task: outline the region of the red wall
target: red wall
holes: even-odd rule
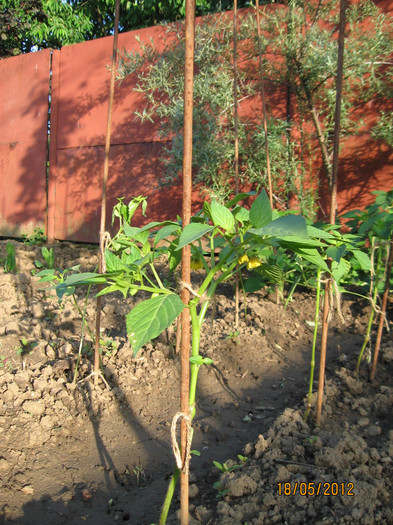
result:
[[[0,235],[19,235],[24,232],[31,232],[34,227],[43,227],[45,219],[46,199],[47,128],[48,108],[48,98],[51,52],[47,50],[41,52],[9,58],[0,62],[0,91],[1,95],[0,114]]]
[[[52,54],[51,130],[50,163],[46,225],[49,236],[61,240],[97,242],[100,219],[101,190],[110,77],[109,65],[112,53],[112,36],[62,48]],[[18,235],[44,223],[46,203],[47,114],[51,52],[47,50],[0,61],[0,86],[2,97],[0,108],[0,235]],[[133,111],[143,109],[144,103],[140,93],[133,92],[135,78],[129,77],[121,83],[116,83],[113,116],[108,199],[108,227],[112,206],[117,202],[116,197],[130,198],[141,194],[148,195],[148,218],[140,221],[174,218],[181,212],[181,190],[179,186],[163,190],[158,183],[161,167],[158,159],[163,144],[157,133],[158,126],[134,120]],[[340,163],[338,204],[339,212],[368,204],[372,199],[370,192],[376,189],[390,190],[393,186],[393,154],[385,147],[372,141],[366,131],[361,137],[349,137],[343,141]],[[158,45],[163,43],[164,31],[160,26],[131,32],[119,35],[119,49],[140,50],[136,36],[146,43],[152,36]],[[249,109],[255,114],[260,114],[260,104],[254,100]],[[322,211],[327,197],[326,188],[321,187]],[[195,209],[199,208],[202,200],[195,189]],[[376,108],[370,105],[363,109],[373,117]],[[275,99],[269,110],[280,111],[280,105]],[[391,9],[392,0],[376,3]]]

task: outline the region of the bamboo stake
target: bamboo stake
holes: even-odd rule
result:
[[[271,170],[270,161],[268,140],[267,117],[266,102],[264,84],[264,78],[262,62],[262,56],[261,33],[259,11],[259,2],[260,1],[256,0],[256,7],[257,29],[258,40],[259,62],[259,71],[261,91],[262,106],[263,116],[263,124],[265,139],[266,166],[268,179],[269,193],[270,204],[273,209],[273,194],[272,187]]]
[[[336,97],[335,120],[333,147],[333,158],[331,180],[330,224],[334,224],[336,219],[336,209],[337,183],[340,133],[341,117],[342,84],[343,76],[344,49],[345,39],[345,23],[347,4],[347,0],[340,0],[340,18],[339,29],[338,52],[338,58],[336,84]],[[328,278],[325,285],[325,291],[322,326],[321,348],[318,391],[316,417],[316,425],[320,424],[322,410],[325,373],[326,356],[326,352],[329,322],[329,315],[330,303],[329,299],[332,279]]]
[[[195,5],[194,0],[186,0],[185,37],[185,82],[184,105],[184,140],[183,163],[183,188],[182,221],[183,228],[190,223],[192,196],[192,143],[193,121],[193,85],[194,51],[195,15]],[[190,348],[190,316],[189,309],[185,308],[181,315],[181,348],[180,352],[181,370],[181,386],[180,399],[181,411],[187,418],[189,414]],[[180,509],[181,525],[189,525],[189,481],[188,468],[181,470],[180,477]],[[191,286],[191,276],[190,259],[191,255],[190,244],[182,249],[182,282]],[[187,421],[182,417],[181,424],[181,446],[182,464],[186,465],[188,461],[187,454]],[[190,298],[190,292],[183,286],[181,297],[184,303],[188,305]]]
[[[100,242],[99,261],[99,273],[103,273],[103,261],[104,255],[103,240],[105,235],[106,215],[106,205],[107,189],[109,169],[109,162],[111,138],[112,117],[115,81],[117,57],[117,51],[119,16],[119,10],[120,0],[116,0],[115,7],[114,33],[113,42],[113,48],[111,64],[111,71],[109,97],[106,135],[105,150],[104,165],[102,189],[101,214],[99,238]],[[101,313],[101,296],[98,296],[96,302],[96,315],[95,338],[94,375],[96,380],[100,372],[100,335]]]
[[[386,317],[386,309],[388,296],[389,292],[390,280],[391,273],[393,260],[393,235],[392,235],[389,247],[389,251],[386,268],[385,282],[384,293],[383,295],[381,309],[375,346],[372,366],[370,374],[370,381],[373,381],[375,377],[376,369],[380,347],[383,329],[383,325]]]
[[[238,96],[237,73],[237,0],[234,0],[233,11],[233,73],[234,81],[233,85],[234,107],[234,138],[235,154],[234,158],[235,180],[235,190],[237,195],[239,192],[239,151],[238,128]],[[239,324],[239,274],[236,272],[235,279],[235,328],[237,328]]]

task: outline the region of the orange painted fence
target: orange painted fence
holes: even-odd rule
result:
[[[60,52],[47,50],[11,58],[0,61],[0,91],[2,101],[0,107],[0,236],[16,236],[45,225],[49,238],[87,242],[98,242],[105,137],[110,77],[109,65],[112,52],[112,36],[62,48]],[[160,164],[159,159],[163,143],[157,132],[159,127],[147,121],[142,124],[133,117],[134,110],[143,109],[144,105],[141,94],[134,92],[135,78],[129,77],[115,87],[108,195],[108,211],[117,201],[117,197],[125,197],[125,203],[132,197],[142,194],[148,196],[148,221],[175,217],[181,211],[181,190],[179,186],[163,189],[159,185]],[[391,190],[393,186],[393,154],[386,148],[373,142],[367,133],[359,137],[350,137],[345,140],[340,161],[338,206],[340,212],[370,203],[370,192],[377,189]],[[119,34],[119,49],[139,50],[139,44],[135,37],[147,42],[152,36],[157,44],[165,38],[163,28],[156,27]],[[50,101],[50,144],[48,153],[48,105]],[[197,210],[201,202],[199,194],[195,191]]]

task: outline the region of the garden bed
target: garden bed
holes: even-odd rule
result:
[[[201,355],[214,359],[214,364],[200,370],[193,447],[201,453],[191,459],[190,513],[195,523],[230,525],[284,523],[392,523],[393,421],[390,416],[393,399],[393,348],[390,335],[385,338],[376,380],[372,385],[366,379],[367,364],[363,362],[360,381],[354,378],[353,372],[364,335],[369,307],[366,302],[349,295],[343,297],[344,325],[335,314],[331,323],[328,352],[326,395],[321,428],[314,428],[313,415],[306,424],[303,419],[308,383],[314,301],[312,292],[297,292],[285,310],[268,291],[248,295],[246,316],[243,304],[239,327],[235,330],[232,287],[226,283],[219,290],[203,329]],[[53,290],[37,282],[34,260],[42,260],[41,248],[15,242],[17,273],[0,273],[0,441],[1,522],[23,524],[129,523],[139,525],[157,523],[174,462],[170,440],[170,424],[179,406],[179,364],[175,352],[175,332],[172,327],[133,357],[126,335],[124,316],[130,309],[133,300],[112,296],[102,297],[102,359],[107,387],[101,380],[97,386],[89,376],[92,370],[92,346],[85,343],[76,385],[72,384],[81,331],[81,319],[70,298],[60,306]],[[79,263],[84,271],[93,270],[97,263],[96,248],[61,243],[54,245],[55,267],[66,268]],[[88,301],[87,320],[94,330],[95,296]],[[179,504],[175,499],[168,523],[176,523]],[[0,242],[0,257],[5,258],[7,240]],[[213,460],[221,464],[221,470],[213,465]],[[82,300],[86,291],[77,292]],[[320,494],[311,494],[313,486]]]

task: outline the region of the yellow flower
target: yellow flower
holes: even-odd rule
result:
[[[203,268],[203,264],[201,260],[202,259],[196,258],[192,258],[191,261],[191,269],[196,270],[198,270]]]
[[[247,264],[247,269],[250,270],[254,268],[258,267],[262,265],[261,261],[256,257],[251,257]]]
[[[247,254],[245,252],[244,254],[240,256],[238,260],[238,264],[240,265],[244,263],[249,261],[249,258]]]

